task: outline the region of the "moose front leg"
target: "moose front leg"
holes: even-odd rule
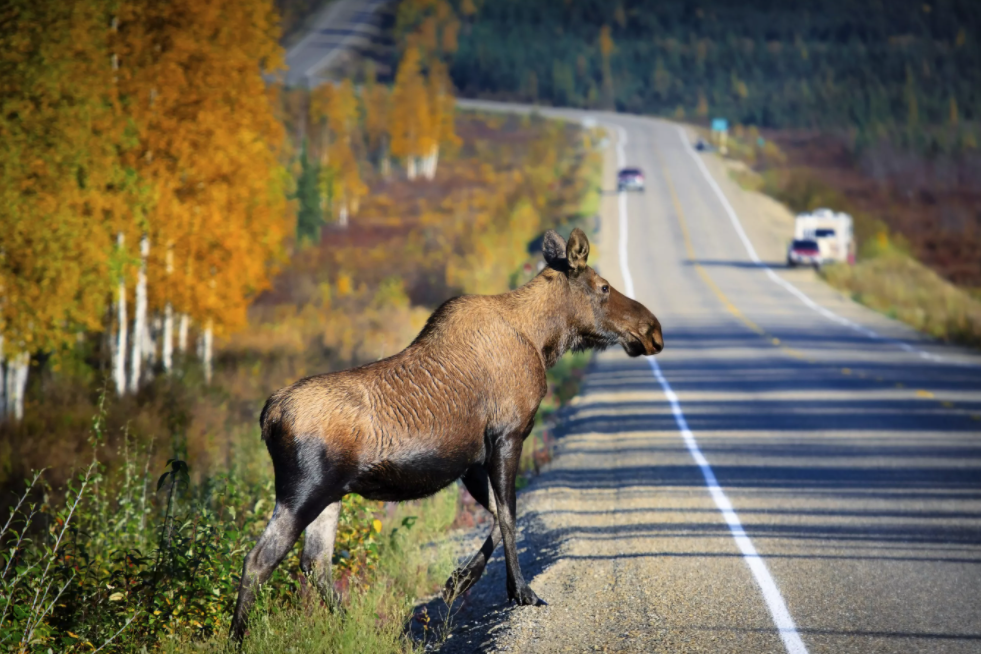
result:
[[[515,483],[524,439],[531,428],[530,424],[525,430],[517,431],[501,438],[491,457],[489,468],[491,485],[493,489],[496,502],[498,523],[503,540],[507,575],[508,596],[520,605],[546,605],[525,582],[521,572],[517,554],[515,521],[516,509],[516,494]]]
[[[490,531],[481,547],[466,564],[455,570],[445,584],[443,595],[445,601],[449,602],[466,592],[480,579],[493,552],[501,541],[501,533],[499,529],[496,507],[487,469],[482,465],[474,465],[462,478],[463,483],[474,499],[492,515],[492,523]]]

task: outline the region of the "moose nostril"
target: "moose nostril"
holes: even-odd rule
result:
[[[663,340],[663,336],[661,330],[656,326],[651,330],[651,334],[654,347],[655,353],[658,353],[662,351],[664,346]]]

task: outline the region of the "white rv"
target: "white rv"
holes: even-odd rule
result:
[[[825,208],[821,208],[809,213],[801,213],[796,216],[794,237],[795,241],[811,241],[816,242],[820,253],[820,263],[841,262],[854,263],[853,219],[850,215]]]

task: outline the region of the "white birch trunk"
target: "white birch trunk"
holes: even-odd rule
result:
[[[434,145],[430,153],[429,166],[427,177],[430,180],[434,179],[437,169],[439,154],[439,145]]]
[[[6,390],[5,365],[3,349],[4,337],[0,334],[0,421],[1,423],[6,415],[7,408],[6,404]]]
[[[126,391],[126,372],[125,363],[127,346],[128,319],[127,314],[125,276],[121,274],[117,290],[117,320],[118,338],[113,351],[114,357],[113,366],[115,384],[118,396],[123,396]],[[124,244],[124,235],[120,232],[117,237],[117,248],[122,251]]]
[[[178,332],[178,350],[182,355],[186,354],[189,326],[189,316],[183,312],[180,316]]]
[[[338,214],[338,222],[339,226],[345,228],[348,226],[349,212],[347,202],[341,204]]]
[[[202,338],[202,358],[204,366],[205,380],[207,384],[210,384],[212,376],[213,333],[213,326],[210,318],[206,325]]]
[[[162,335],[163,339],[161,350],[162,365],[166,374],[170,374],[172,370],[173,326],[173,311],[171,303],[168,301],[165,306],[163,322],[163,331]],[[169,278],[173,269],[173,250],[172,243],[167,252],[166,259],[166,270],[169,286]]]
[[[407,159],[407,178],[410,180],[414,180],[417,175],[417,158],[414,156],[409,156]]]
[[[141,262],[136,285],[135,311],[133,327],[133,337],[129,386],[130,391],[134,393],[138,390],[141,378],[141,366],[143,359],[143,339],[146,329],[147,309],[146,266],[150,245],[148,237],[144,235],[141,240],[140,246]]]
[[[162,364],[164,369],[167,374],[171,374],[172,368],[173,338],[173,310],[169,301],[165,307],[163,323],[163,339],[161,351],[162,353]]]
[[[24,410],[24,397],[28,375],[30,358],[29,353],[21,353],[14,358],[11,365],[8,366],[7,374],[8,382],[12,381],[12,384],[8,383],[8,404],[12,404],[12,413],[15,421],[22,421]]]

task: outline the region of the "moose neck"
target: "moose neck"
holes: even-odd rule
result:
[[[562,279],[552,279],[562,273],[545,271],[523,286],[505,295],[512,317],[512,324],[531,341],[541,354],[546,368],[550,368],[576,341],[569,309],[569,289]]]

